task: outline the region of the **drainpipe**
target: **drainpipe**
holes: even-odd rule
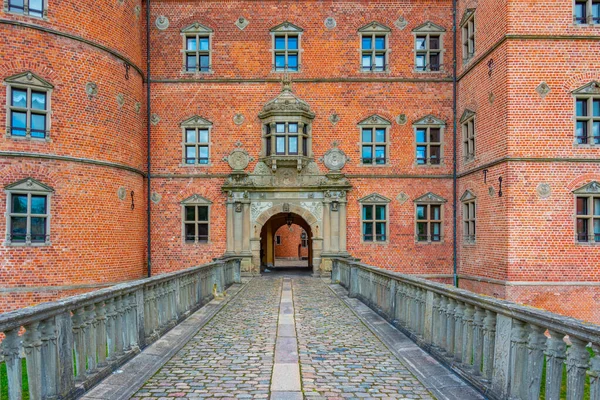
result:
[[[150,82],[151,78],[150,63],[150,10],[151,0],[147,0],[146,11],[146,83],[147,87],[146,94],[147,116],[146,126],[147,134],[147,276],[152,277],[151,246],[151,174],[151,121],[151,87]]]
[[[453,285],[458,288],[457,259],[457,193],[457,112],[457,0],[453,0],[452,6],[453,8],[453,150],[454,148],[453,157]]]

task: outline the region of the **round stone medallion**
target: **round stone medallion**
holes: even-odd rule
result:
[[[162,15],[156,18],[156,27],[160,30],[166,30],[169,26],[169,21],[167,17]]]
[[[344,152],[337,148],[334,148],[325,153],[323,160],[324,163],[327,168],[332,171],[340,171],[345,165],[347,161],[347,158]]]
[[[537,187],[537,192],[540,198],[545,199],[549,198],[551,195],[551,188],[549,184],[547,183],[540,183]]]
[[[244,170],[249,165],[250,159],[247,152],[241,149],[234,149],[230,154],[227,159],[229,166],[234,170]]]

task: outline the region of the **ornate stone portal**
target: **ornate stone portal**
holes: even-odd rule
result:
[[[239,148],[233,149],[228,159],[232,171],[222,189],[227,193],[227,249],[225,256],[242,256],[242,272],[248,274],[258,274],[264,261],[262,256],[266,247],[264,229],[270,229],[270,221],[290,216],[310,234],[310,261],[314,274],[325,274],[331,271],[331,257],[348,256],[346,249],[346,195],[351,186],[341,171],[348,157],[335,144],[322,160],[329,172],[323,173],[315,161],[311,148],[312,142],[310,138],[311,126],[314,116],[307,103],[292,95],[290,80],[284,80],[282,93],[275,99],[267,103],[259,118],[272,129],[277,129],[275,123],[291,123],[306,127],[300,140],[306,140],[307,145],[296,154],[286,154],[282,156],[266,152],[264,147],[268,142],[264,140],[260,158],[252,172],[245,171],[252,158]],[[284,105],[275,108],[273,104]],[[266,132],[264,128],[263,139]]]

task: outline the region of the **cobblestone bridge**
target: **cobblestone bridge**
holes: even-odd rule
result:
[[[444,390],[443,398],[478,398],[476,392],[440,366],[398,332],[400,347],[409,352],[413,361],[426,363],[413,371],[407,368],[411,360],[396,356],[369,326],[371,322],[361,319],[351,305],[345,303],[324,280],[304,275],[277,273],[253,279],[237,293],[153,376],[133,395],[132,399],[213,398],[235,398],[292,399],[313,398],[342,399],[365,398],[410,399],[431,399],[438,390]],[[113,391],[110,378],[86,395],[89,400],[120,396]],[[127,364],[123,369],[125,376],[118,374],[113,378],[117,386],[126,386],[127,374],[135,382],[140,370]],[[438,374],[437,383],[425,378],[423,366]],[[372,313],[376,323],[383,323]]]

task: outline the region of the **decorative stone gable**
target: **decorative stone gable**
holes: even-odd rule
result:
[[[466,190],[462,196],[461,195],[460,201],[463,202],[475,199],[476,197],[470,190]]]
[[[364,197],[358,200],[359,203],[383,204],[387,204],[391,202],[392,201],[388,198],[384,196],[377,194],[378,193],[374,193],[372,194]]]
[[[374,21],[370,23],[366,25],[365,25],[357,30],[360,32],[379,32],[384,33],[391,32],[390,28],[378,22]]]
[[[600,185],[597,181],[593,181],[573,191],[574,194],[583,194],[596,193],[600,193]]]
[[[198,204],[210,205],[213,202],[200,195],[196,194],[193,195],[183,200],[180,204],[184,205],[191,204],[197,205]]]
[[[54,189],[32,178],[27,178],[5,186],[5,190],[16,191],[23,190],[21,191],[50,193],[54,192]]]
[[[597,81],[593,81],[577,89],[572,92],[574,94],[600,94],[600,83]]]
[[[462,115],[459,122],[461,123],[461,124],[475,116],[475,112],[469,109],[465,109],[465,110]]]
[[[428,115],[418,120],[413,123],[414,126],[444,126],[446,125],[445,121],[442,120],[432,115]]]
[[[30,71],[20,73],[9,77],[5,79],[5,82],[11,84],[24,85],[32,87],[38,87],[47,90],[53,89],[54,86],[42,78],[35,74]]]
[[[434,23],[430,21],[428,21],[418,26],[412,30],[412,32],[419,33],[430,33],[437,32],[439,33],[446,32],[446,29],[441,26]]]
[[[359,126],[368,125],[379,125],[390,126],[393,124],[392,123],[380,115],[375,114],[373,115],[368,117],[358,123]]]
[[[423,195],[414,200],[415,203],[432,203],[434,204],[445,203],[448,201],[442,197],[431,192],[430,192]]]

